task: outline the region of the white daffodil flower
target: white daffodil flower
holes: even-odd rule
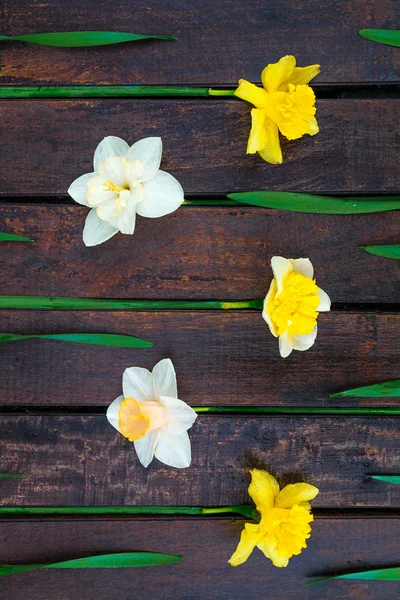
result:
[[[152,373],[144,368],[134,367],[126,369],[123,375],[123,395],[117,398],[109,407],[107,411],[107,417],[109,421],[120,433],[133,442],[139,459],[143,466],[147,467],[155,457],[167,465],[178,468],[185,468],[190,466],[191,460],[191,450],[189,437],[187,431],[193,424],[197,417],[195,411],[184,402],[177,398],[177,387],[175,371],[171,359],[164,359],[154,366]]]
[[[329,311],[331,304],[329,296],[317,286],[314,279],[314,269],[309,259],[290,259],[276,256],[270,261],[274,276],[265,299],[262,316],[267,323],[271,332],[275,337],[279,337],[279,346],[280,354],[284,358],[290,355],[293,350],[303,351],[308,349],[314,344],[317,334],[317,320],[319,312]]]
[[[83,234],[83,240],[86,246],[94,246],[105,242],[118,232],[130,235],[134,233],[136,214],[150,218],[160,217],[175,211],[184,202],[184,192],[178,181],[167,172],[159,170],[162,152],[162,140],[158,137],[147,137],[130,146],[119,137],[108,136],[97,146],[94,156],[94,172],[83,175],[75,180],[68,189],[69,195],[77,202],[92,209],[87,216]]]

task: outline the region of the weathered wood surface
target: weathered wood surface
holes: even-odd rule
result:
[[[0,422],[2,434],[0,440],[0,472],[30,475],[29,479],[3,479],[1,485],[1,504],[6,505],[92,506],[117,505],[189,505],[212,506],[248,503],[247,487],[249,482],[248,470],[253,467],[268,468],[279,477],[281,483],[307,480],[321,489],[314,506],[328,508],[359,507],[400,507],[400,487],[368,479],[367,474],[399,472],[398,420],[394,417],[358,417],[349,419],[341,417],[261,417],[255,418],[243,417],[199,416],[190,433],[192,444],[192,466],[183,470],[172,469],[156,461],[146,470],[139,463],[132,445],[109,424],[105,415],[78,415],[1,415]]]
[[[2,83],[129,84],[222,84],[235,85],[241,76],[258,82],[261,70],[268,62],[276,62],[282,55],[293,53],[301,66],[321,62],[322,72],[317,81],[322,84],[399,81],[397,48],[377,45],[356,35],[360,28],[394,28],[398,25],[399,10],[396,2],[359,0],[356,4],[343,0],[328,3],[323,0],[312,0],[299,4],[291,1],[253,0],[190,1],[186,0],[140,0],[133,3],[87,0],[83,3],[78,0],[63,3],[56,0],[40,3],[30,0],[5,0],[2,12],[2,33],[9,35],[25,34],[30,32],[88,30],[119,30],[138,33],[175,35],[178,42],[151,42],[102,48],[72,49],[44,48],[19,44],[2,44],[1,59]]]
[[[152,299],[205,299],[228,300],[264,298],[272,276],[270,261],[273,255],[292,257],[308,256],[313,263],[318,284],[328,293],[334,303],[395,303],[399,302],[400,272],[398,262],[370,255],[359,249],[362,245],[399,242],[400,212],[339,216],[312,215],[260,209],[255,207],[219,208],[183,207],[171,215],[160,219],[138,219],[134,237],[118,235],[110,242],[94,248],[86,248],[81,239],[87,208],[77,205],[0,205],[0,229],[33,238],[34,244],[3,243],[1,247],[0,278],[2,285],[1,293],[7,295],[39,295]]]
[[[137,335],[155,343],[154,349],[143,350],[90,346],[43,340],[27,340],[0,345],[0,405],[17,407],[88,406],[106,406],[121,393],[122,372],[129,366],[141,366],[151,369],[162,358],[169,357],[173,360],[178,378],[180,397],[192,405],[221,405],[340,406],[398,404],[399,398],[383,399],[330,398],[330,394],[346,389],[399,378],[400,345],[396,342],[400,325],[400,314],[387,314],[335,312],[320,317],[319,334],[315,346],[306,353],[295,352],[283,362],[279,354],[277,341],[270,333],[260,313],[247,311],[117,312],[76,312],[0,311],[0,332],[25,333],[103,332]]]
[[[115,135],[125,138],[131,143],[146,136],[162,136],[164,141],[163,168],[178,178],[187,194],[225,194],[230,191],[241,191],[255,189],[277,189],[314,192],[376,192],[397,191],[400,187],[400,174],[397,167],[396,138],[400,100],[322,100],[317,103],[320,133],[316,136],[283,143],[285,162],[279,166],[266,164],[258,155],[245,155],[250,123],[250,106],[239,100],[128,100],[19,101],[5,100],[0,102],[0,126],[2,133],[2,160],[0,164],[0,187],[2,195],[13,194],[18,195],[65,194],[71,182],[83,173],[91,171],[94,149],[104,136]]]
[[[104,600],[137,599],[137,590],[163,600],[174,598],[189,600],[242,600],[250,594],[252,598],[267,598],[271,600],[343,600],[354,599],[383,600],[398,600],[398,583],[392,582],[331,581],[306,588],[304,584],[317,576],[374,567],[391,566],[400,562],[399,538],[400,522],[398,518],[317,518],[312,525],[313,531],[306,550],[299,556],[293,558],[285,570],[277,569],[256,549],[244,566],[233,568],[227,562],[236,545],[245,521],[238,519],[128,519],[80,520],[74,519],[56,520],[6,521],[0,525],[0,562],[30,564],[121,551],[157,551],[180,555],[184,559],[176,565],[148,569],[80,570],[74,572],[61,570],[41,571],[1,578],[0,583],[3,598],[7,600],[21,600],[21,589],[30,600],[70,600],[73,596],[84,600]]]

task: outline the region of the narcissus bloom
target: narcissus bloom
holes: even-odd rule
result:
[[[191,464],[191,448],[187,431],[193,424],[197,417],[195,411],[184,402],[177,398],[177,387],[175,371],[171,360],[165,359],[159,362],[151,372],[144,368],[134,367],[126,369],[123,375],[123,395],[117,398],[109,407],[107,411],[107,417],[110,423],[125,437],[134,444],[138,457],[143,466],[147,467],[155,457],[160,461],[170,466],[183,469]]]
[[[246,523],[245,528],[242,532],[240,541],[236,550],[229,561],[232,566],[238,566],[247,560],[255,547],[259,548],[264,554],[277,567],[287,567],[290,557],[300,554],[303,548],[306,548],[306,541],[310,536],[311,529],[310,524],[313,520],[309,501],[316,497],[319,491],[316,487],[305,483],[300,483],[287,485],[280,491],[278,483],[274,477],[265,471],[254,469],[251,472],[251,482],[248,490],[261,516],[259,524]]]
[[[67,191],[75,201],[92,209],[87,216],[83,234],[83,240],[86,246],[94,246],[106,241],[119,232],[126,234],[134,234],[136,214],[143,217],[154,218],[166,215],[176,210],[184,201],[183,189],[177,180],[165,171],[159,170],[162,152],[162,142],[160,137],[145,138],[130,146],[119,137],[108,136],[97,146],[94,157],[94,172],[83,175],[74,181]]]
[[[243,79],[239,80],[239,85],[235,92],[236,96],[253,104],[255,108],[251,110],[252,126],[248,142],[247,153],[252,154],[258,152],[265,161],[274,164],[279,164],[283,162],[278,131],[290,140],[298,139],[306,134],[313,135],[317,134],[319,129],[316,119],[315,95],[311,87],[307,85],[320,71],[320,65],[316,64],[300,68],[296,66],[296,60],[294,56],[285,56],[276,63],[267,65],[262,72],[261,77],[263,89]]]
[[[274,276],[264,303],[262,315],[268,325],[271,332],[275,337],[279,337],[279,348],[281,356],[285,358],[294,350],[304,351],[308,349],[314,344],[317,334],[317,320],[319,312],[329,311],[331,303],[328,295],[317,286],[314,279],[314,270],[309,258],[290,259],[276,256],[270,261]]]

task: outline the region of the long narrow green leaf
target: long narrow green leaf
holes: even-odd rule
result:
[[[394,380],[351,389],[330,395],[332,398],[349,397],[374,397],[378,398],[395,397],[400,397],[400,379]]]
[[[152,310],[193,310],[250,309],[262,310],[263,300],[238,301],[229,302],[219,301],[153,300],[125,300],[103,299],[77,298],[53,297],[29,296],[0,296],[0,309],[38,309],[61,310],[141,310],[145,311]]]
[[[255,191],[253,192],[243,192],[226,194],[228,198],[242,203],[260,207],[306,213],[323,214],[359,214],[390,211],[400,209],[400,196],[384,197],[353,197],[337,198],[326,196],[313,195],[300,193],[269,191]]]
[[[400,485],[400,475],[369,475],[366,477],[376,480],[388,483]]]
[[[210,88],[190,86],[137,86],[123,85],[101,86],[78,86],[0,86],[0,99],[37,98],[121,98],[125,97],[129,98],[142,97],[174,97],[178,98],[193,97],[232,97],[234,90],[214,90]]]
[[[164,40],[175,41],[176,37],[167,36],[147,35],[135,34],[124,32],[108,31],[78,31],[74,32],[62,32],[40,33],[12,36],[0,36],[0,41],[18,41],[46,46],[59,47],[78,47],[99,46],[115,44],[126,42],[146,40]]]
[[[33,242],[34,240],[29,238],[13,234],[8,233],[0,232],[0,242],[16,241],[19,242]]]
[[[58,334],[51,334],[25,335],[0,333],[0,343],[32,338],[44,339],[85,344],[119,347],[140,348],[151,348],[155,345],[146,340],[132,336],[113,334],[80,333]]]
[[[358,33],[363,37],[372,41],[391,46],[400,47],[400,30],[372,29],[361,29]]]
[[[93,556],[72,560],[48,564],[18,565],[14,565],[0,564],[0,576],[4,576],[29,571],[41,569],[89,569],[146,567],[170,564],[178,562],[183,558],[179,556],[158,553],[144,552],[130,552],[128,553],[122,553]]]
[[[25,475],[14,474],[0,473],[0,479],[24,479],[28,477]]]
[[[326,577],[314,580],[309,582],[305,584],[306,586],[315,584],[321,582],[327,581],[333,579],[342,579],[361,580],[384,581],[400,581],[400,567],[393,567],[395,568],[390,568],[366,571],[333,576]]]
[[[400,245],[382,245],[380,246],[362,246],[361,248],[365,251],[375,255],[387,258],[395,259],[400,260]]]

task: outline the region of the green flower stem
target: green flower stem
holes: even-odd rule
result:
[[[197,515],[202,516],[206,515],[227,513],[240,514],[250,518],[257,518],[257,514],[254,507],[245,505],[238,505],[234,506],[208,508],[196,507],[184,507],[135,506],[114,506],[92,507],[12,507],[0,506],[0,515],[11,515],[15,516],[22,515],[39,515],[43,516],[48,515]]]
[[[288,416],[292,415],[337,416],[344,416],[348,415],[355,416],[400,416],[400,407],[306,407],[278,407],[274,406],[258,407],[248,406],[250,407],[240,406],[214,406],[210,407],[192,407],[195,412],[199,414],[234,414],[257,415],[283,415]]]
[[[249,309],[262,310],[263,300],[236,301],[228,302],[221,301],[151,300],[127,300],[78,298],[54,297],[28,296],[0,296],[0,309],[34,309],[57,310],[141,310],[145,311],[152,310],[210,310]]]
[[[0,98],[5,99],[28,98],[113,98],[160,97],[166,98],[171,97],[233,97],[234,93],[234,89],[218,90],[204,87],[182,86],[134,86],[122,85],[100,86],[87,86],[77,85],[75,86],[0,86]]]

